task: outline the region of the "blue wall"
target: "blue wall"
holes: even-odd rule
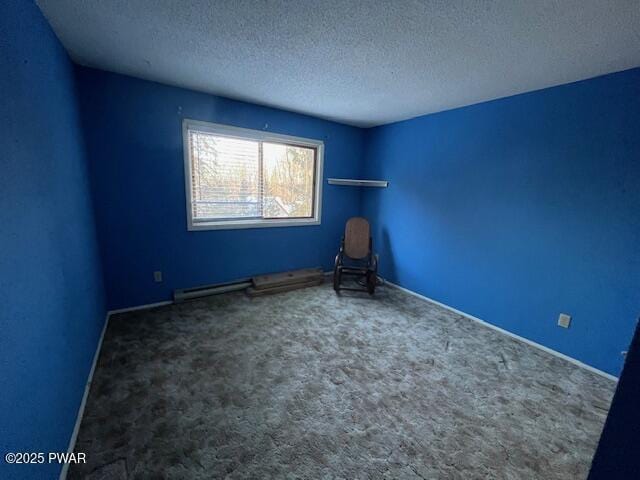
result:
[[[105,315],[102,284],[75,91],[73,67],[34,2],[21,0],[4,0],[0,17],[0,380],[0,452],[66,451],[70,438]],[[57,478],[60,465],[10,466],[0,459],[0,478]]]
[[[640,455],[638,455],[638,438],[640,438],[640,384],[640,325],[638,325],[624,366],[595,456],[590,471],[589,480],[623,480],[640,478]]]
[[[167,86],[110,73],[78,67],[85,132],[91,163],[92,182],[109,305],[111,309],[126,307],[171,299],[174,289],[232,280],[259,273],[315,266],[331,268],[345,220],[360,211],[359,190],[326,185],[326,177],[356,177],[360,170],[363,150],[364,132],[359,129],[310,117]],[[267,129],[274,132],[323,140],[325,144],[322,223],[318,226],[187,232],[182,136],[182,118],[214,122],[255,129]],[[163,271],[164,283],[154,283],[152,273],[157,270]]]
[[[364,212],[372,221],[383,274],[393,281],[616,375],[640,309],[640,69],[383,126],[366,131],[322,120],[89,69],[73,67],[35,5],[29,0],[5,0],[0,18],[0,250],[0,451],[66,451],[104,317],[105,307],[100,256],[111,309],[170,299],[174,288],[231,280],[256,273],[319,265],[329,270],[346,218]],[[184,117],[325,140],[325,177],[364,177],[389,179],[389,189],[368,191],[324,185],[322,225],[305,227],[193,232],[186,229],[181,121]],[[631,355],[605,433],[599,452],[605,472],[618,438],[631,438],[625,427],[636,390],[621,386],[635,383],[636,357]],[[58,465],[9,467],[0,461],[1,478],[56,478]],[[563,331],[554,324],[560,311],[573,314],[572,328]],[[153,283],[153,270],[164,271],[164,283]],[[97,245],[92,202],[98,226],[100,254]]]
[[[640,305],[640,68],[629,71],[431,115],[371,129],[367,135],[365,176],[390,180],[389,189],[367,192],[363,199],[363,212],[375,221],[375,243],[381,253],[381,272],[394,282],[613,374],[618,374],[622,364],[621,351],[627,349]],[[555,325],[560,311],[573,315],[573,323],[568,331]]]
[[[347,217],[364,212],[374,223],[376,248],[382,253],[382,272],[395,282],[613,374],[618,374],[636,316],[640,311],[640,295],[635,288],[640,282],[640,192],[634,186],[640,179],[640,137],[634,127],[640,120],[640,73],[638,69],[388,125],[365,131],[317,119],[77,66],[109,306],[119,308],[171,299],[173,289],[231,280],[258,273],[317,265],[328,269]],[[186,225],[181,121],[184,117],[257,129],[321,139],[326,143],[324,176],[385,178],[391,181],[389,189],[368,191],[324,185],[322,226],[285,228],[187,232]],[[555,326],[559,312],[571,313],[574,322],[568,331]],[[152,271],[163,270],[164,283],[154,283]]]

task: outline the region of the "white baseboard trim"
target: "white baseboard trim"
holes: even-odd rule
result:
[[[575,365],[613,381],[618,381],[618,377],[605,372],[573,358],[513,333],[494,325],[479,318],[425,296],[389,281],[385,279],[385,284],[428,302],[434,304],[465,317],[484,326],[524,343],[539,349],[545,352],[569,362]]]
[[[90,371],[88,376],[83,395],[70,441],[67,452],[69,453],[73,453],[76,445],[77,438],[82,421],[86,404],[92,383],[94,374],[101,350],[106,330],[109,322],[110,312],[107,312],[102,330],[99,339],[94,355]],[[64,480],[66,479],[70,463],[64,463],[61,470],[59,478],[60,480]]]
[[[165,306],[170,305],[174,303],[173,301],[163,301],[159,302],[130,307],[120,309],[110,310],[107,315],[112,315],[130,312],[134,311],[145,310]]]

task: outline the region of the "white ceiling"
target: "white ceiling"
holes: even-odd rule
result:
[[[36,0],[74,61],[80,64],[183,87],[303,113],[359,126],[372,126],[640,66],[640,0],[319,0]]]

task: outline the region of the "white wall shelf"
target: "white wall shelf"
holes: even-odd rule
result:
[[[328,184],[333,185],[352,186],[375,187],[384,188],[388,187],[388,181],[378,180],[368,180],[348,179],[332,178],[328,178]]]

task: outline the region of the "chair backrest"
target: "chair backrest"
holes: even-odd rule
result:
[[[344,252],[349,258],[356,259],[360,259],[364,258],[369,254],[370,244],[370,228],[369,223],[364,217],[352,217],[347,221],[345,229]]]

